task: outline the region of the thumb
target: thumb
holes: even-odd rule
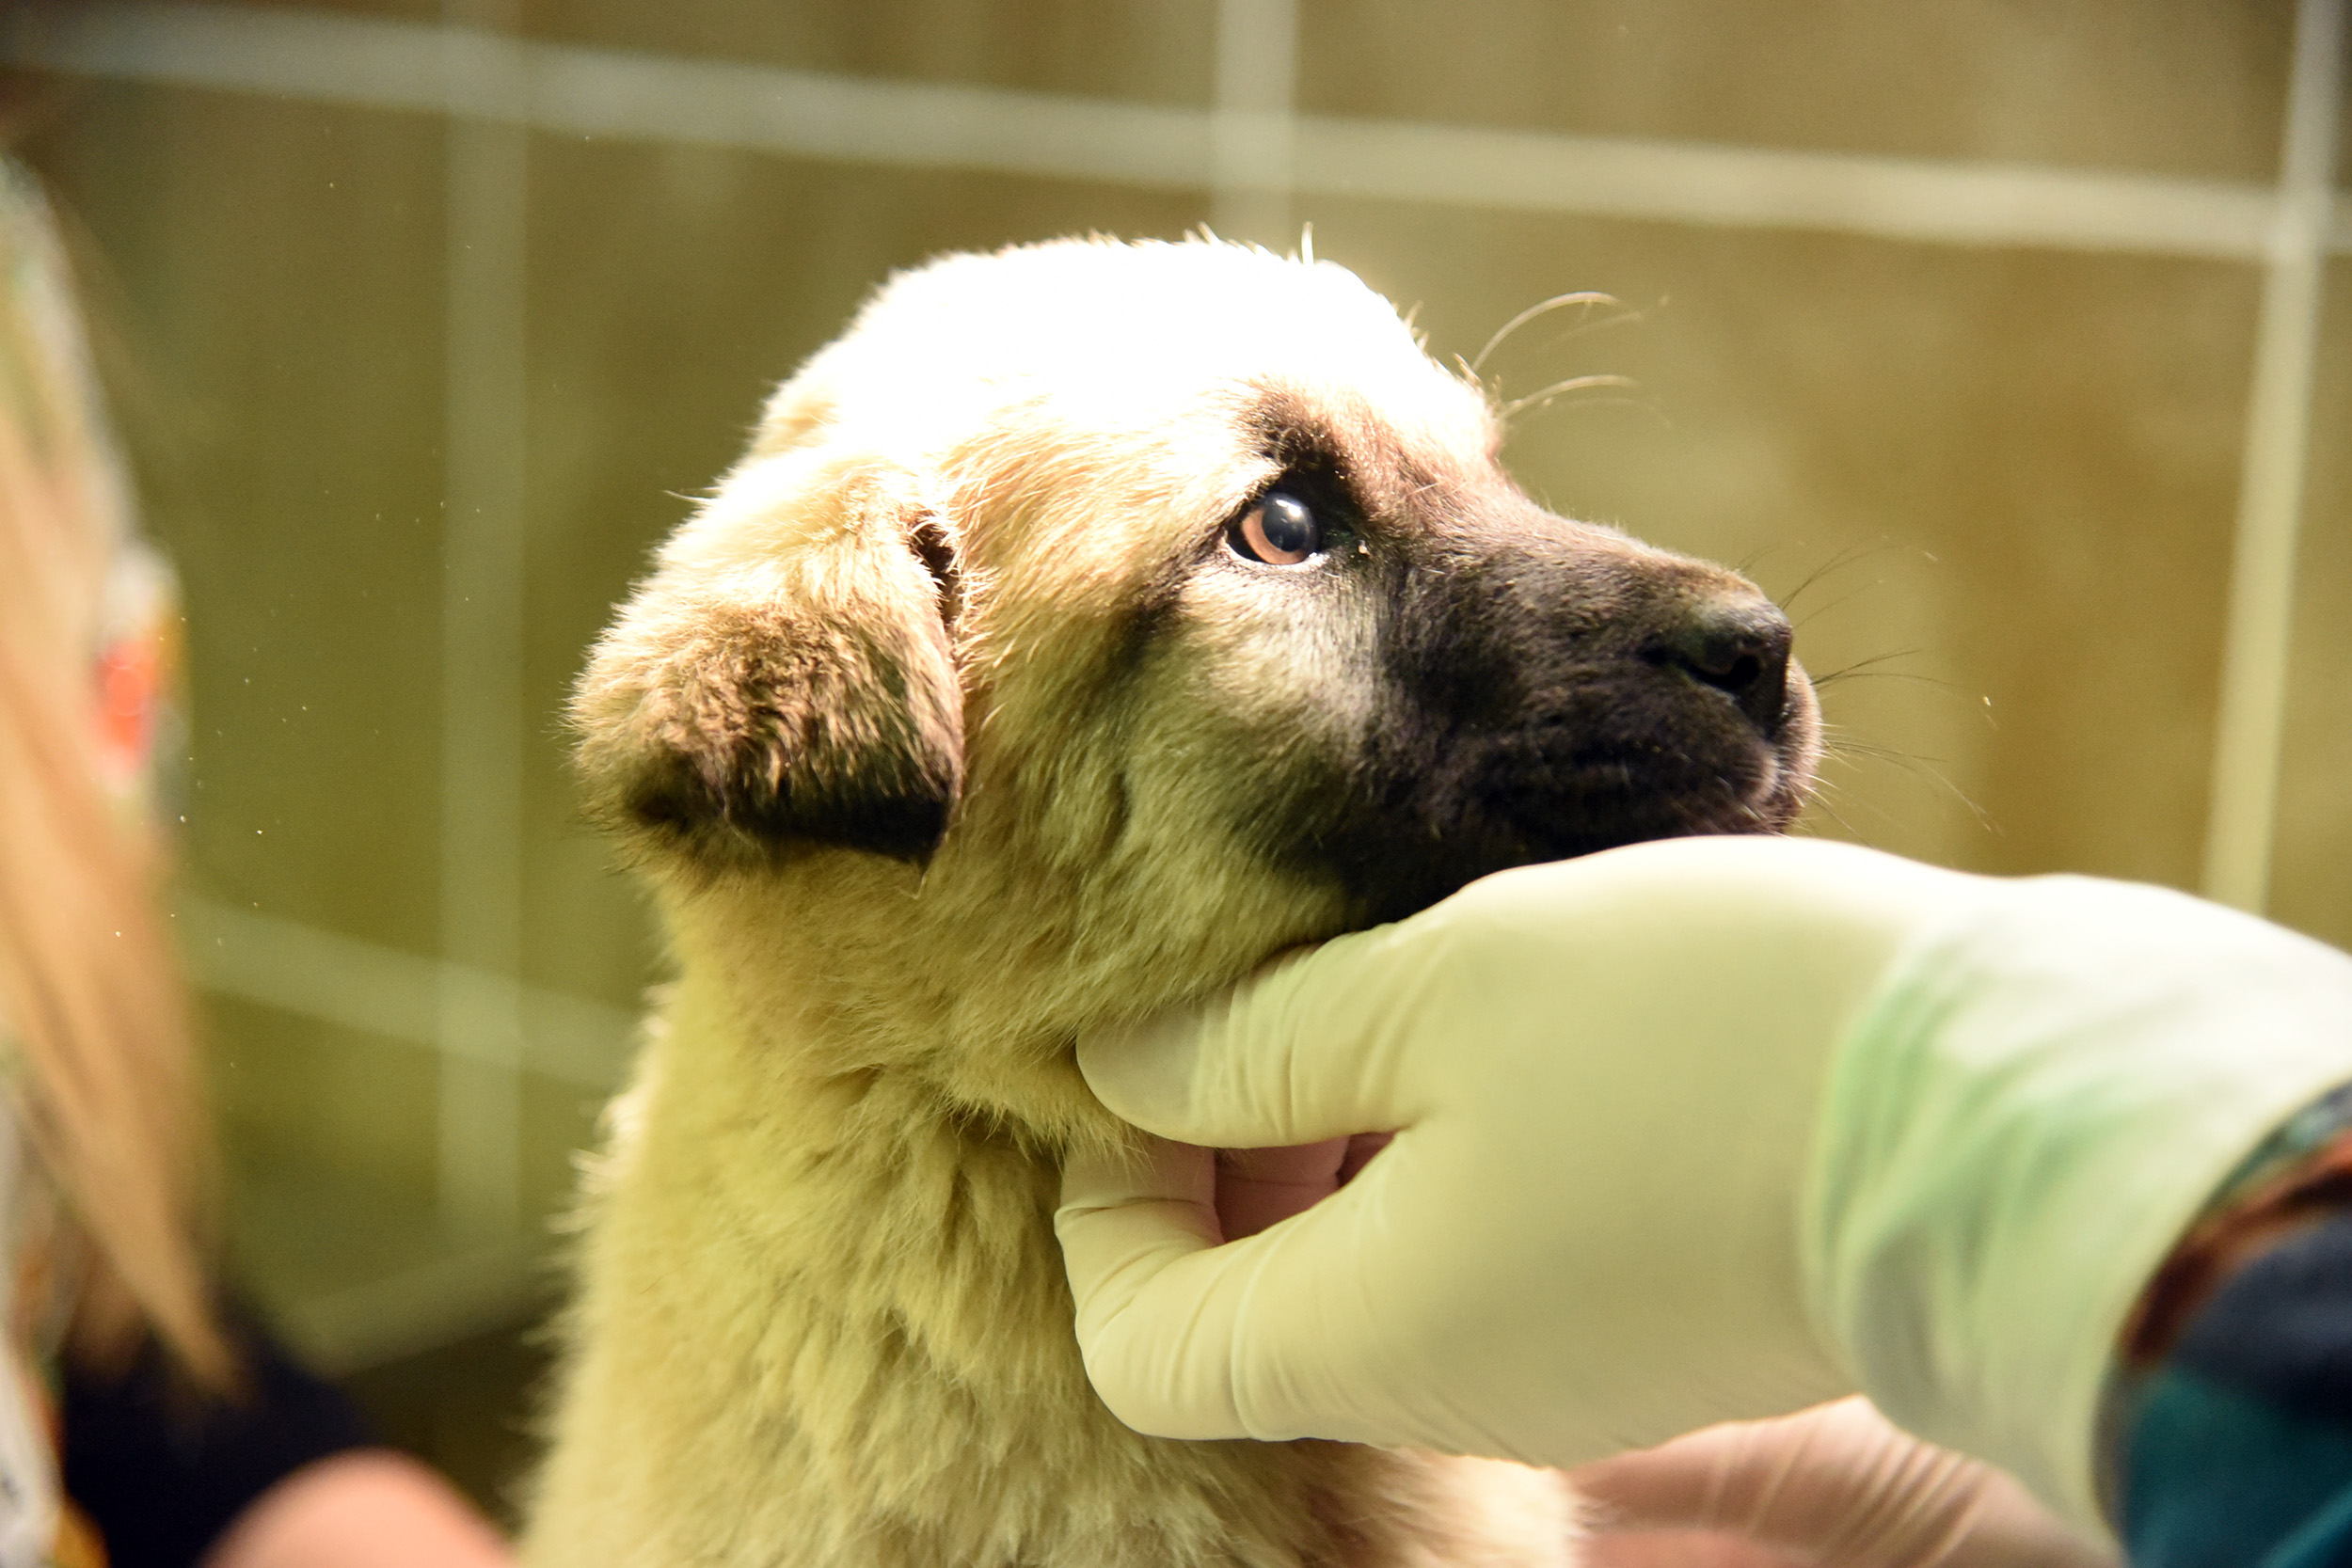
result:
[[[1229,1381],[1220,1383],[1197,1325],[1178,1319],[1162,1331],[1137,1331],[1136,1300],[1173,1266],[1209,1254],[1222,1240],[1214,1206],[1215,1155],[1205,1148],[1146,1136],[1139,1151],[1079,1148],[1068,1155],[1055,1224],[1074,1301],[1077,1333],[1089,1377],[1107,1406],[1127,1425],[1157,1435],[1207,1438],[1243,1436]],[[1158,1289],[1160,1314],[1167,1317],[1165,1286]]]
[[[1445,928],[1409,923],[1346,936],[1281,958],[1224,995],[1136,1025],[1097,1031],[1080,1039],[1076,1057],[1089,1087],[1113,1113],[1151,1132],[1218,1148],[1255,1148],[1306,1145],[1359,1132],[1394,1131],[1410,1124],[1424,1108],[1411,1082],[1409,1041],[1442,963],[1437,959]]]
[[[1345,1237],[1332,1235],[1328,1204],[1248,1239],[1223,1245],[1215,1209],[1216,1156],[1203,1148],[1147,1138],[1140,1152],[1073,1151],[1067,1162],[1056,1223],[1076,1310],[1076,1330],[1089,1380],[1112,1414],[1140,1433],[1184,1438],[1335,1436],[1365,1440],[1369,1433],[1320,1429],[1331,1420],[1348,1425],[1350,1400],[1332,1353],[1337,1345],[1364,1339],[1362,1323],[1335,1324],[1308,1304],[1360,1301],[1361,1292],[1330,1288],[1331,1269],[1351,1250]]]

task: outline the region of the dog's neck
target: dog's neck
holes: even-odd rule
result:
[[[707,1517],[713,1542],[739,1528],[751,1538],[809,1544],[791,1562],[882,1562],[915,1568],[1000,1568],[1043,1563],[1164,1568],[1239,1562],[1327,1564],[1360,1555],[1327,1514],[1375,1459],[1327,1445],[1186,1444],[1144,1438],[1118,1424],[1086,1385],[1051,1219],[1058,1171],[1039,1145],[958,1109],[918,1073],[897,1068],[810,1072],[818,1043],[779,1053],[774,1037],[742,1030],[740,1002],[690,963],[635,1094],[611,1191],[589,1244],[584,1315],[606,1324],[565,1416],[597,1408],[596,1385],[662,1390],[659,1405],[629,1411],[626,1433],[564,1430],[548,1501],[563,1506],[567,1487],[596,1485],[597,1449],[623,1442],[650,1483],[675,1497],[660,1513],[674,1524]],[[757,1475],[706,1475],[692,1456],[712,1451],[758,1456]],[[705,1542],[662,1542],[662,1560],[723,1560]],[[562,1561],[563,1541],[534,1542],[535,1561]]]
[[[945,1123],[1054,1156],[1074,1139],[1115,1139],[1121,1130],[1086,1088],[1075,1068],[1074,1042],[1081,1030],[1152,1000],[1148,982],[1092,974],[1072,954],[1087,923],[1076,893],[1043,879],[1025,895],[865,855],[839,854],[825,864],[797,864],[724,882],[671,883],[661,900],[680,965],[712,984],[748,1053],[798,1084],[880,1072],[907,1086],[910,1113],[928,1094]]]
[[[1052,1038],[1002,1037],[989,1053],[997,1105],[1047,1106],[1043,1118],[995,1109],[941,1076],[958,1052],[952,994],[875,995],[861,976],[919,948],[920,932],[891,934],[886,903],[864,929],[883,965],[840,963],[860,933],[846,924],[795,945],[784,940],[770,890],[750,890],[737,907],[697,897],[672,911],[683,971],[634,1090],[623,1101],[584,1253],[579,1342],[527,1560],[536,1565],[631,1561],[769,1564],[778,1568],[1393,1568],[1555,1561],[1557,1551],[1494,1553],[1490,1507],[1425,1461],[1327,1444],[1184,1443],[1142,1437],[1113,1419],[1086,1383],[1052,1219],[1060,1143],[1086,1116],[1110,1125]],[[1537,1534],[1555,1541],[1562,1526],[1557,1495],[1538,1486]]]

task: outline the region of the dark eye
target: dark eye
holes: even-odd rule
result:
[[[1229,531],[1229,543],[1239,555],[1267,564],[1285,566],[1304,563],[1323,548],[1322,531],[1310,505],[1294,496],[1279,490],[1270,493],[1240,517]]]

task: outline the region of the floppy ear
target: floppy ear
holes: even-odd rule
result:
[[[797,843],[848,846],[923,864],[939,844],[959,799],[963,763],[961,696],[946,618],[955,562],[945,525],[925,509],[910,478],[869,461],[807,449],[754,456],[733,472],[705,509],[678,531],[594,650],[570,704],[591,815],[625,834],[713,863],[768,863]]]

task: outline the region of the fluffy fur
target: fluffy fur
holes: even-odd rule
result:
[[[1814,752],[1813,705],[1777,612],[1735,577],[1537,509],[1499,470],[1496,417],[1478,390],[1431,363],[1390,307],[1343,270],[1223,245],[1066,242],[941,261],[898,278],[773,398],[748,454],[675,537],[596,650],[574,700],[585,792],[655,889],[681,970],[594,1173],[567,1367],[525,1556],[542,1568],[861,1564],[881,1568],[1557,1563],[1572,1555],[1572,1505],[1552,1476],[1508,1466],[1316,1444],[1170,1443],[1120,1428],[1085,1386],[1050,1220],[1063,1149],[1123,1135],[1073,1071],[1074,1036],[1226,983],[1279,948],[1411,911],[1490,869],[1663,833],[1777,830],[1798,808]],[[1241,522],[1277,492],[1318,525],[1311,560],[1253,560]]]

